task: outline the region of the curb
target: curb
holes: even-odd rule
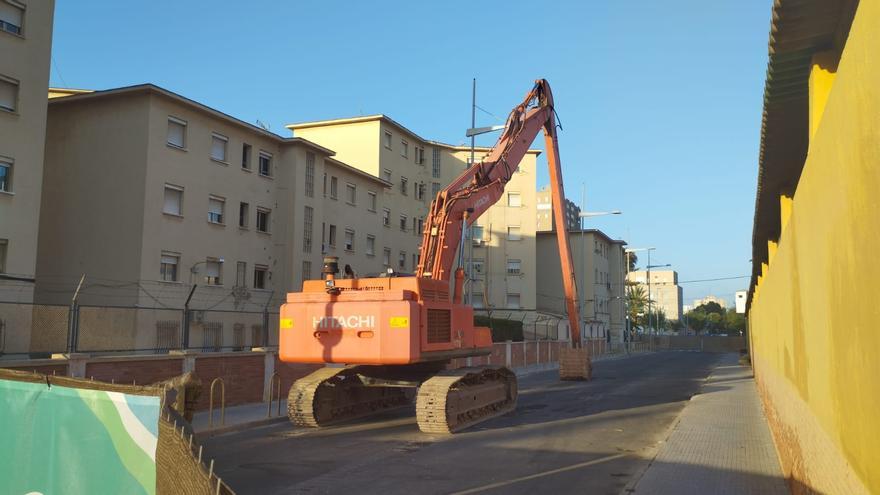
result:
[[[265,418],[258,420],[245,422],[198,431],[195,434],[196,439],[203,439],[219,435],[241,431],[249,429],[288,421],[287,416],[276,416],[269,418]]]

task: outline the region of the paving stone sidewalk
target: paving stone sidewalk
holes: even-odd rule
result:
[[[728,354],[723,357],[702,388],[700,394],[694,396],[682,412],[668,439],[661,447],[656,457],[633,487],[628,488],[625,492],[640,494],[788,494],[789,490],[782,475],[780,466],[750,368],[738,364],[738,355]]]

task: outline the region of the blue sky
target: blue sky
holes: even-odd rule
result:
[[[478,79],[478,105],[493,115],[478,111],[478,126],[499,123],[538,77],[550,80],[561,122],[560,147],[568,197],[580,204],[585,183],[588,210],[621,209],[625,215],[590,219],[588,226],[599,228],[635,247],[656,246],[651,262],[672,264],[682,281],[749,275],[750,243],[771,1],[630,0],[626,2],[589,0],[550,2],[500,1],[384,2],[300,1],[164,1],[138,2],[57,0],[51,83],[57,86],[98,89],[152,82],[250,122],[262,121],[284,136],[286,123],[384,112],[426,138],[461,144],[470,121],[471,78]],[[748,279],[683,284],[686,302],[711,293],[732,301],[734,290],[747,287]],[[547,171],[541,168],[539,186],[547,182]],[[477,144],[491,145],[494,137],[486,137]]]

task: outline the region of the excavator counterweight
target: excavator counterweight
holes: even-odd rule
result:
[[[467,168],[458,178],[436,195],[426,222],[416,276],[337,279],[338,259],[325,256],[322,280],[305,280],[302,292],[288,294],[280,316],[280,359],[285,362],[339,364],[345,367],[323,368],[295,382],[289,392],[288,413],[293,424],[316,427],[365,416],[410,404],[415,395],[417,419],[422,432],[451,433],[515,409],[518,387],[514,373],[500,365],[446,370],[450,360],[490,354],[492,346],[490,329],[474,325],[473,308],[462,303],[463,269],[454,265],[464,229],[501,198],[504,188],[539,132],[545,134],[557,225],[564,225],[562,206],[564,199],[552,96],[547,80],[538,80],[523,102],[511,112],[501,137],[484,160]],[[589,379],[589,358],[580,343],[574,274],[566,229],[557,229],[573,348],[566,352],[559,376],[569,379]]]

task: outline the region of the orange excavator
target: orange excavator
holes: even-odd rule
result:
[[[304,281],[302,293],[289,293],[280,313],[280,359],[285,362],[338,364],[318,370],[296,381],[289,390],[288,415],[293,424],[315,427],[351,420],[412,403],[415,395],[417,420],[420,430],[431,433],[451,433],[514,410],[517,399],[517,376],[506,367],[494,365],[447,369],[451,359],[491,354],[492,342],[490,329],[474,325],[473,308],[463,303],[464,270],[455,266],[456,252],[461,249],[467,227],[501,198],[505,187],[536,136],[543,130],[549,167],[555,225],[566,226],[563,209],[564,197],[552,94],[547,80],[538,80],[521,104],[511,111],[502,135],[485,160],[468,168],[434,198],[424,231],[416,276],[337,279],[338,259],[325,256],[322,272],[324,279]],[[563,283],[573,345],[560,354],[560,377],[571,379],[589,379],[590,365],[586,349],[580,347],[576,287],[566,228],[556,228],[563,270]]]

